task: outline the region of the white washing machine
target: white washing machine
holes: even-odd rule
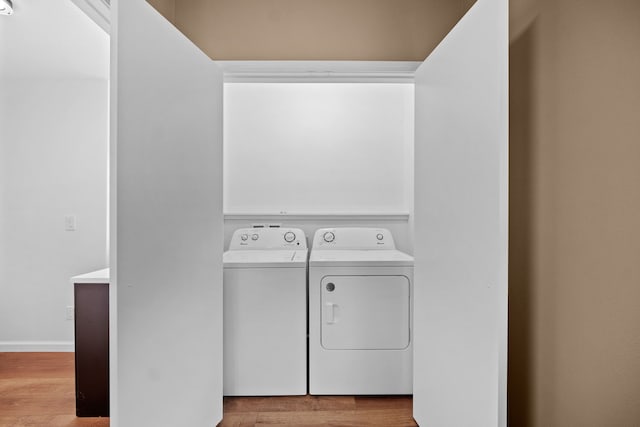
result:
[[[250,228],[235,230],[228,251],[224,253],[223,306],[224,354],[223,394],[229,396],[294,395],[305,395],[307,391],[307,299],[306,288],[307,266],[307,249],[306,238],[302,230],[290,228]]]
[[[316,231],[309,262],[309,392],[314,395],[401,394],[412,394],[412,373],[413,359],[412,336],[413,257],[396,250],[390,230],[379,228],[328,228]]]

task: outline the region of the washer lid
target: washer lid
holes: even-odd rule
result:
[[[402,266],[413,267],[414,261],[413,257],[397,250],[312,250],[309,262],[309,266],[314,266],[357,267],[362,266],[373,267],[393,267]]]
[[[298,268],[305,267],[307,262],[307,250],[298,250],[294,251],[290,250],[232,250],[224,253],[223,258],[224,268]]]

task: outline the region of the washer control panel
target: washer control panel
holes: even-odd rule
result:
[[[306,238],[305,234],[301,229],[293,228],[285,228],[280,227],[276,228],[245,228],[236,230],[231,239],[229,246],[229,250],[251,249],[276,249],[280,248],[285,249],[307,249]]]
[[[326,228],[317,230],[314,236],[313,243],[313,249],[366,250],[379,249],[392,250],[396,248],[390,230],[382,228],[371,228],[346,227],[342,228]]]

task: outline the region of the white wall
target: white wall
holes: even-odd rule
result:
[[[224,204],[226,213],[409,213],[412,204],[413,102],[413,84],[407,83],[226,83],[225,88]]]
[[[283,227],[298,227],[305,231],[310,244],[314,233],[318,228],[348,226],[384,227],[390,229],[400,250],[412,253],[413,245],[408,222],[413,202],[413,83],[331,83],[327,82],[303,83],[251,83],[225,83],[225,137],[224,156],[225,244],[226,248],[234,230],[257,224],[281,223]]]
[[[73,306],[73,290],[69,280],[71,276],[105,267],[106,262],[108,115],[108,85],[105,79],[3,79],[0,115],[0,350],[72,350],[73,322],[65,319],[66,306]],[[77,215],[77,231],[65,231],[64,217],[68,214]]]

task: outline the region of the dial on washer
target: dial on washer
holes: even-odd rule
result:
[[[295,233],[294,233],[290,231],[284,234],[284,240],[288,243],[290,243],[294,241],[296,237]]]

